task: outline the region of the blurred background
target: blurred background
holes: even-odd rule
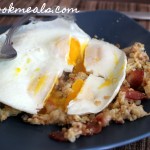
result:
[[[150,13],[150,0],[23,0],[0,0],[0,8],[2,8],[9,7],[10,3],[13,3],[13,6],[17,8],[22,8],[33,7],[31,8],[37,7],[41,8],[41,7],[43,3],[46,3],[46,8],[48,7],[61,6],[74,8],[78,8],[78,10],[86,11],[103,10],[114,10],[122,12],[122,11],[129,12],[148,12]],[[150,150],[150,138],[146,138],[148,139],[144,139],[135,143],[118,148],[114,149],[115,150]],[[6,15],[8,16],[2,15],[0,17],[0,25],[9,25],[16,21],[17,20],[19,16],[12,16]],[[150,31],[150,19],[148,20],[135,19],[135,21],[145,28],[146,29]],[[150,14],[149,15],[150,18]]]
[[[131,12],[131,11],[142,12],[150,12],[150,0],[24,0],[26,1],[20,0],[0,0],[0,8],[2,8],[9,7],[10,3],[13,3],[13,6],[17,8],[22,8],[33,7],[31,8],[37,7],[41,8],[42,4],[45,3],[46,3],[46,8],[51,7],[58,6],[63,6],[68,7],[77,8],[80,10],[92,10],[90,11],[99,10],[113,10]],[[6,25],[11,24],[17,19],[16,15],[15,17],[5,16],[1,16],[0,23],[2,25]],[[150,20],[141,20],[137,19],[135,20],[145,28],[150,31]],[[149,15],[150,17],[150,14]]]

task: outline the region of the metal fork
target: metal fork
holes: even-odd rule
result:
[[[16,57],[17,55],[17,53],[15,49],[13,48],[11,40],[13,34],[18,27],[23,24],[30,19],[30,18],[35,16],[35,14],[31,13],[29,14],[24,15],[22,18],[21,18],[14,24],[12,26],[9,30],[6,36],[7,36],[5,41],[1,49],[0,54],[0,59],[11,59]]]

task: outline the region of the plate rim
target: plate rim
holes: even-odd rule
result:
[[[150,137],[150,131],[147,133],[142,134],[139,136],[134,137],[136,138],[130,138],[127,140],[122,141],[120,142],[116,142],[112,144],[110,144],[106,146],[99,146],[84,148],[78,148],[81,149],[87,149],[91,150],[92,148],[92,150],[103,149],[108,149],[115,148],[127,145],[128,144],[132,144],[130,143],[136,142],[140,140],[145,138]],[[93,13],[108,12],[117,14],[122,15],[122,16],[127,18],[139,27],[148,34],[150,35],[150,31],[146,30],[144,27],[139,24],[134,20],[130,18],[124,14],[118,11],[112,10],[97,10],[93,11],[82,11],[76,14],[78,15],[82,14],[84,15],[86,13]],[[1,33],[0,34],[1,34],[7,31],[10,26],[11,28],[11,24],[9,25],[0,25],[0,28],[7,28],[6,31],[5,31]]]

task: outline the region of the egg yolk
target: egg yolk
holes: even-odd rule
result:
[[[72,37],[70,40],[70,49],[68,57],[68,64],[73,65],[74,65],[74,72],[80,72],[80,71],[84,72],[86,71],[84,65],[84,55],[85,49],[87,45],[87,42],[80,44],[80,43],[76,38]]]
[[[84,83],[85,82],[81,79],[77,79],[73,84],[72,87],[72,91],[74,91],[70,93],[67,98],[65,102],[65,106],[67,106],[69,104],[70,100],[75,99],[78,94],[80,91]]]
[[[81,79],[78,79],[73,83],[72,88],[72,92],[69,93],[66,98],[62,98],[61,92],[57,91],[53,88],[53,89],[50,95],[47,100],[47,102],[55,106],[64,110],[66,110],[66,108],[70,101],[76,97],[78,93],[81,89],[84,83],[85,82]]]
[[[74,65],[75,66],[77,62],[77,60],[80,56],[80,51],[81,47],[80,49],[80,44],[78,40],[74,38],[71,38],[70,43],[70,48],[68,62],[69,65]]]
[[[81,44],[76,38],[72,37],[69,42],[70,48],[69,53],[67,59],[69,65],[73,65],[74,67],[73,71],[74,73],[81,72],[86,72],[84,65],[84,55],[85,49],[87,45],[88,42],[83,43]],[[57,91],[54,87],[50,95],[47,99],[47,102],[55,106],[64,110],[66,110],[67,106],[71,100],[75,99],[78,94],[80,91],[84,83],[85,82],[81,79],[77,79],[72,85],[72,92],[68,93],[67,97],[62,96],[63,93],[61,91]]]

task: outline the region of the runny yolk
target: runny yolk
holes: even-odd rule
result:
[[[73,65],[75,66],[77,62],[77,60],[80,56],[80,51],[81,47],[80,49],[80,44],[78,40],[74,38],[71,38],[70,43],[70,49],[69,53],[68,64]]]
[[[72,88],[72,92],[70,92],[66,98],[61,98],[63,97],[59,96],[58,90],[57,92],[54,88],[52,91],[49,97],[48,96],[47,102],[55,106],[63,109],[64,110],[65,110],[69,102],[75,98],[80,90],[81,90],[82,87],[84,82],[82,79],[78,79],[73,83]]]
[[[81,45],[80,43],[76,38],[72,37],[70,40],[70,49],[68,59],[68,64],[73,65],[74,65],[74,71],[77,72],[81,72],[79,71],[85,72],[84,61],[84,54],[85,48],[87,45],[87,43]]]
[[[75,99],[78,94],[80,91],[84,83],[85,82],[81,79],[78,79],[73,83],[72,88],[73,92],[70,93],[67,98],[65,102],[65,106],[67,106],[71,100]]]
[[[74,73],[81,72],[86,72],[86,70],[84,66],[84,55],[85,49],[87,45],[88,42],[87,42],[80,44],[80,43],[76,38],[72,37],[69,42],[70,48],[70,49],[67,60],[69,65],[73,65],[74,67]],[[50,104],[63,109],[64,110],[66,110],[66,108],[70,101],[76,98],[76,97],[80,91],[84,83],[85,82],[81,79],[78,79],[73,83],[72,88],[72,92],[69,93],[65,99],[62,95],[61,97],[61,92],[57,91],[53,88],[53,89],[51,93],[47,100],[48,104],[49,102]]]

